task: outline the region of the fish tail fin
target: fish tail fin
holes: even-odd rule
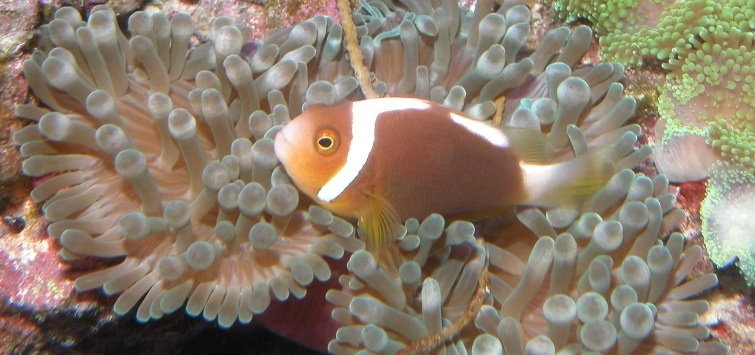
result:
[[[578,208],[581,203],[601,189],[613,174],[613,165],[604,153],[598,152],[591,152],[563,162],[549,165],[543,165],[522,163],[528,195],[527,204],[544,207],[555,207]]]
[[[369,201],[368,207],[364,212],[360,213],[359,224],[359,232],[366,245],[366,249],[370,252],[378,259],[381,252],[387,248],[397,237],[401,226],[398,215],[389,202],[380,196],[372,193],[366,193]]]

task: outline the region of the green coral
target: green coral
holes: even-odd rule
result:
[[[653,22],[653,13],[648,11],[637,11],[637,8],[647,9],[649,4],[652,7],[658,6],[659,11],[662,6],[667,5],[670,1],[662,0],[653,0],[643,2],[639,0],[619,0],[601,1],[597,0],[589,1],[575,1],[563,0],[554,2],[554,7],[561,17],[569,23],[581,18],[586,19],[594,24],[594,28],[598,33],[603,34],[611,32],[636,28],[645,24],[650,21]]]
[[[743,32],[737,28],[722,23],[711,32],[706,30],[690,41],[691,48],[677,50],[677,58],[670,59],[663,67],[671,71],[667,76],[667,87],[681,104],[687,104],[688,101],[705,92],[705,100],[712,100],[710,109],[731,111],[737,120],[755,120],[752,110],[755,106],[755,58],[753,40],[755,32]],[[731,94],[737,99],[732,99]]]
[[[755,201],[755,171],[751,168],[745,168],[734,166],[727,162],[719,162],[711,170],[711,176],[707,184],[706,197],[701,206],[702,232],[705,238],[705,244],[712,261],[719,266],[728,264],[736,255],[739,259],[739,266],[747,281],[750,286],[755,286],[755,230],[755,220],[751,215]]]
[[[630,66],[642,65],[645,59],[652,58],[664,61],[674,58],[674,53],[692,48],[696,39],[705,32],[716,32],[719,27],[738,29],[742,32],[752,33],[755,29],[755,0],[714,0],[668,1],[658,0],[642,1],[636,0],[606,1],[589,0],[585,1],[563,0],[554,0],[553,7],[568,22],[581,18],[586,19],[594,24],[598,34],[602,54],[605,60],[614,61]]]
[[[660,20],[655,24],[650,24],[643,28],[636,28],[632,31],[614,31],[600,38],[602,53],[607,60],[617,61],[629,66],[639,65],[643,64],[644,58],[654,57],[660,60],[668,60],[674,50],[686,49],[691,47],[691,41],[695,35],[714,25],[716,21],[716,13],[720,12],[720,5],[711,0],[677,1],[666,9],[660,9]]]
[[[741,161],[738,157],[753,149],[746,146],[752,135],[755,118],[755,46],[752,32],[742,32],[738,28],[720,24],[713,33],[704,31],[699,37],[691,41],[691,48],[677,51],[677,57],[664,64],[664,68],[670,70],[658,101],[658,112],[668,125],[663,140],[682,134],[691,134],[707,136],[709,144],[721,151],[723,159],[736,158],[735,163]],[[731,146],[735,153],[725,150]]]
[[[725,2],[712,13],[716,19],[716,23],[703,29],[680,46],[674,47],[673,57],[661,65],[669,71],[659,99],[659,112],[666,125],[663,142],[674,137],[691,134],[706,137],[706,144],[713,148],[719,161],[708,170],[710,175],[706,188],[706,196],[701,206],[702,232],[712,261],[719,265],[727,264],[735,255],[740,259],[740,267],[748,283],[755,286],[755,223],[749,214],[755,202],[755,34],[753,30],[755,1]],[[687,159],[700,159],[696,155]]]
[[[704,137],[706,141],[692,140],[677,141],[676,148],[685,143],[684,151],[656,149],[656,163],[660,171],[672,171],[680,177],[702,177],[709,173],[706,196],[702,204],[703,234],[711,259],[718,265],[726,264],[735,256],[739,257],[741,268],[749,284],[755,285],[755,220],[751,215],[755,199],[755,0],[700,0],[665,2],[659,1],[592,1],[554,0],[554,7],[567,22],[582,18],[592,21],[598,35],[604,60],[619,62],[628,66],[641,65],[647,59],[660,60],[662,67],[668,71],[658,99],[658,110],[661,120],[657,129],[662,147],[666,147],[673,139],[683,139],[693,136]]]
[[[752,124],[745,125],[744,129],[737,129],[724,120],[720,120],[714,123],[711,123],[708,127],[709,137],[706,142],[720,152],[723,159],[729,162],[733,165],[742,167],[751,171],[755,168],[755,131]]]

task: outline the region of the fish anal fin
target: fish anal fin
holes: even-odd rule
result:
[[[377,257],[381,251],[387,248],[397,237],[401,224],[399,220],[398,215],[392,205],[385,198],[373,193],[366,192],[368,202],[368,206],[364,211],[360,211],[359,223],[360,233],[366,244],[366,249],[372,253]]]

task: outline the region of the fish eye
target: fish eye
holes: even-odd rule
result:
[[[318,131],[315,137],[315,145],[317,149],[320,153],[327,154],[333,153],[339,145],[339,138],[337,132],[331,129],[323,129]]]

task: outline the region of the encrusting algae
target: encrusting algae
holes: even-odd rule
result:
[[[25,65],[25,76],[43,106],[19,105],[16,115],[33,122],[13,135],[24,157],[23,172],[42,179],[32,194],[50,221],[49,234],[60,240],[62,258],[125,258],[120,264],[79,277],[75,284],[80,291],[102,287],[105,293],[119,295],[113,309],[120,315],[135,309],[136,318],[144,322],[181,309],[226,327],[250,321],[273,301],[304,297],[312,281],[332,278],[328,261],[346,258],[349,274],[339,276],[341,289],[328,291],[327,300],[336,306],[331,317],[342,325],[327,349],[335,353],[371,352],[394,353],[403,350],[516,353],[669,351],[711,353],[728,351],[721,343],[710,341],[708,327],[697,320],[708,304],[693,297],[717,284],[715,274],[687,278],[702,252],[698,246],[684,247],[684,236],[671,232],[683,216],[663,176],[649,177],[628,170],[648,158],[650,148],[636,145],[640,127],[626,122],[634,115],[635,100],[623,94],[621,64],[577,65],[592,40],[589,27],[553,29],[534,50],[525,47],[530,28],[530,9],[516,2],[478,1],[473,11],[449,1],[365,2],[353,15],[357,35],[374,91],[380,96],[411,97],[436,102],[476,120],[540,132],[547,156],[555,163],[598,153],[613,164],[613,177],[579,206],[555,208],[516,207],[517,221],[484,236],[473,223],[431,214],[421,221],[410,217],[398,226],[398,237],[379,258],[367,251],[355,224],[314,204],[295,187],[274,152],[274,140],[290,120],[315,105],[330,105],[363,99],[342,43],[344,27],[322,15],[254,42],[246,42],[251,30],[223,16],[214,21],[211,41],[189,48],[193,25],[188,15],[136,12],[129,20],[130,36],[120,31],[109,7],[95,7],[86,23],[72,8],[62,8],[42,31],[39,49]]]

